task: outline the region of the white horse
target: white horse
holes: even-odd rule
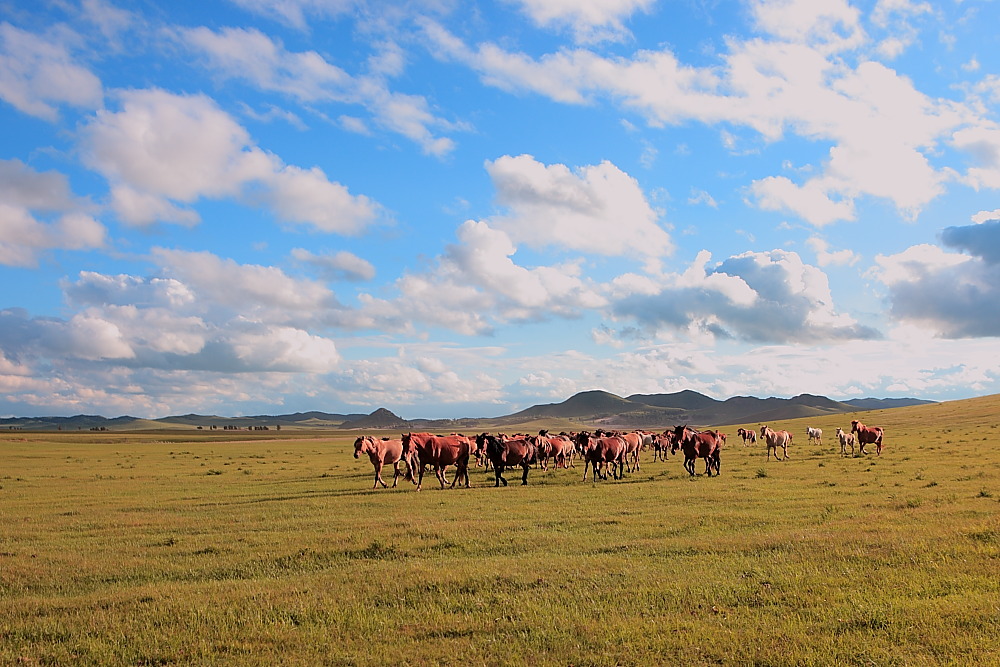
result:
[[[820,428],[807,427],[806,431],[808,438],[808,442],[811,444],[817,444],[822,445],[822,436],[823,432]]]
[[[848,446],[850,446],[851,452],[851,456],[854,456],[855,450],[855,438],[853,434],[849,433],[845,433],[839,426],[836,431],[836,434],[840,443],[841,453],[842,455],[846,455]]]

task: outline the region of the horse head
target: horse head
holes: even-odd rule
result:
[[[354,443],[354,458],[358,459],[361,453],[368,453],[373,443],[368,441],[374,440],[369,436],[359,436]]]

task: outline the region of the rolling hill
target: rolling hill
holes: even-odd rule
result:
[[[188,428],[209,429],[266,427],[271,428],[311,429],[328,428],[355,429],[470,430],[485,422],[497,426],[555,421],[583,425],[625,428],[653,428],[681,424],[699,425],[753,423],[820,416],[865,410],[894,408],[934,403],[918,399],[906,398],[885,399],[869,398],[839,402],[822,396],[803,394],[789,399],[740,396],[720,401],[691,390],[664,394],[637,394],[624,398],[605,391],[593,390],[578,393],[559,403],[536,405],[506,416],[484,419],[436,420],[404,420],[384,407],[367,414],[339,414],[314,411],[280,415],[264,415],[237,417],[190,414],[170,416],[152,420],[123,416],[111,419],[99,416],[8,418],[0,419],[0,429],[25,430],[136,430]]]

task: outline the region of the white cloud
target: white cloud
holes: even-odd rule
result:
[[[55,35],[40,36],[24,31],[5,22],[0,25],[0,97],[24,113],[54,122],[59,116],[57,105],[65,104],[85,108],[98,108],[102,105],[103,92],[100,80],[87,69],[75,63],[70,53]]]
[[[367,281],[375,277],[376,269],[370,262],[347,251],[341,251],[330,254],[316,254],[305,249],[294,248],[291,255],[298,261],[317,267],[323,276],[330,280]]]
[[[629,33],[622,22],[636,11],[649,11],[656,0],[510,0],[522,7],[523,11],[528,14],[537,25],[544,27],[568,27],[574,34],[578,42],[592,42],[621,39]]]
[[[828,244],[824,239],[815,236],[809,238],[806,242],[809,247],[815,251],[817,259],[817,263],[822,267],[829,266],[844,266],[856,264],[860,258],[853,250],[848,249],[844,249],[836,251],[831,251]]]
[[[251,331],[239,331],[232,335],[229,341],[236,355],[248,368],[269,371],[327,373],[332,371],[338,367],[340,359],[335,343],[329,339],[314,335],[299,329],[288,327],[275,327]]]
[[[205,252],[192,252],[159,248],[153,251],[152,259],[172,277],[177,279],[198,296],[199,302],[203,308],[218,306],[233,310],[248,318],[265,318],[270,322],[277,323],[305,317],[310,319],[315,314],[338,305],[335,295],[318,281],[291,278],[278,267],[243,264]]]
[[[120,218],[128,224],[145,225],[159,220],[193,225],[198,214],[177,204],[190,204],[202,198],[234,198],[251,201],[251,196],[267,202],[282,221],[308,223],[324,232],[355,234],[377,219],[379,207],[366,197],[351,195],[343,185],[329,181],[319,168],[305,169],[282,163],[279,158],[252,144],[248,132],[204,95],[182,96],[159,90],[135,90],[121,92],[122,110],[117,112],[102,111],[82,129],[84,161],[112,181],[112,204]]]
[[[65,349],[66,353],[70,356],[88,360],[129,359],[135,357],[135,352],[126,340],[124,332],[114,323],[105,319],[95,312],[88,311],[73,316],[63,327],[51,322],[44,325],[52,339],[52,343]]]
[[[191,48],[204,56],[208,67],[228,77],[248,81],[262,90],[283,93],[305,104],[328,103],[360,105],[368,111],[377,125],[402,135],[417,143],[428,154],[442,156],[454,150],[454,142],[450,138],[437,136],[432,128],[455,129],[453,124],[436,116],[424,96],[402,94],[390,90],[385,77],[402,74],[404,61],[398,47],[386,45],[378,58],[368,61],[371,69],[367,74],[355,76],[328,61],[316,51],[291,52],[278,42],[256,29],[226,28],[216,32],[204,27],[178,31],[179,38]],[[347,120],[344,125],[356,133],[366,127],[361,120],[342,115]]]
[[[971,217],[971,220],[975,223],[980,224],[987,221],[991,221],[1000,220],[1000,209],[995,209],[990,211],[984,210],[979,212]]]
[[[799,185],[784,176],[761,177],[750,188],[767,210],[788,210],[817,225],[854,218],[854,200],[861,195],[891,200],[903,216],[911,219],[944,191],[944,184],[955,175],[950,169],[936,169],[928,158],[947,141],[981,154],[989,146],[987,168],[969,171],[971,180],[994,187],[993,146],[1000,144],[995,138],[958,133],[977,118],[972,107],[922,94],[906,76],[863,57],[855,68],[841,55],[847,49],[860,49],[866,41],[857,10],[842,0],[754,2],[751,9],[766,37],[742,40],[731,37],[717,67],[694,67],[684,64],[669,50],[635,52],[631,57],[602,57],[590,51],[565,49],[536,58],[488,42],[471,48],[440,26],[426,21],[423,29],[440,57],[463,61],[479,73],[484,83],[513,91],[532,91],[568,105],[591,103],[602,97],[625,109],[641,114],[653,127],[693,120],[706,124],[728,123],[752,128],[768,141],[777,141],[788,131],[812,143],[830,142],[829,157],[818,175]]]
[[[852,200],[842,200],[836,201],[831,198],[832,188],[830,179],[820,178],[811,179],[800,187],[784,176],[771,176],[753,182],[749,189],[759,207],[765,210],[780,211],[790,211],[815,226],[820,227],[839,221],[855,219],[855,210]]]
[[[57,249],[80,250],[104,247],[106,239],[106,228],[86,212],[90,207],[85,201],[78,201],[72,196],[66,177],[58,172],[37,172],[18,160],[0,160],[0,264],[25,267],[35,266],[42,252]],[[36,211],[49,219],[39,220],[35,215]]]
[[[89,216],[81,213],[70,213],[62,216],[50,223],[37,221],[27,209],[0,203],[0,265],[27,267],[36,266],[40,252],[55,249],[65,249],[76,250],[102,247],[105,242],[105,227]]]
[[[267,17],[303,31],[309,28],[308,17],[313,16],[321,18],[334,18],[348,11],[357,4],[357,0],[229,0],[248,11]]]
[[[785,41],[792,42],[802,41],[817,45],[824,51],[840,51],[857,46],[865,40],[865,35],[860,23],[860,12],[845,0],[752,0],[750,7],[759,29]]]
[[[508,212],[490,219],[490,226],[506,232],[514,243],[525,243],[533,247],[570,249],[587,253],[634,258],[650,270],[655,270],[661,260],[673,252],[674,247],[669,235],[658,223],[659,213],[651,207],[636,180],[607,161],[573,170],[562,164],[544,165],[527,154],[515,157],[505,156],[486,164],[497,191],[496,199]]]

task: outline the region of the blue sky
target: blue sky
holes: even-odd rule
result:
[[[497,2],[316,0],[145,1],[3,0],[0,14],[0,415],[94,414],[156,417],[189,412],[230,415],[307,411],[354,412],[386,407],[405,418],[495,416],[596,388],[622,395],[696,390],[722,400],[735,395],[913,396],[941,401],[1000,392],[1000,8],[993,1],[831,0],[509,0]]]

